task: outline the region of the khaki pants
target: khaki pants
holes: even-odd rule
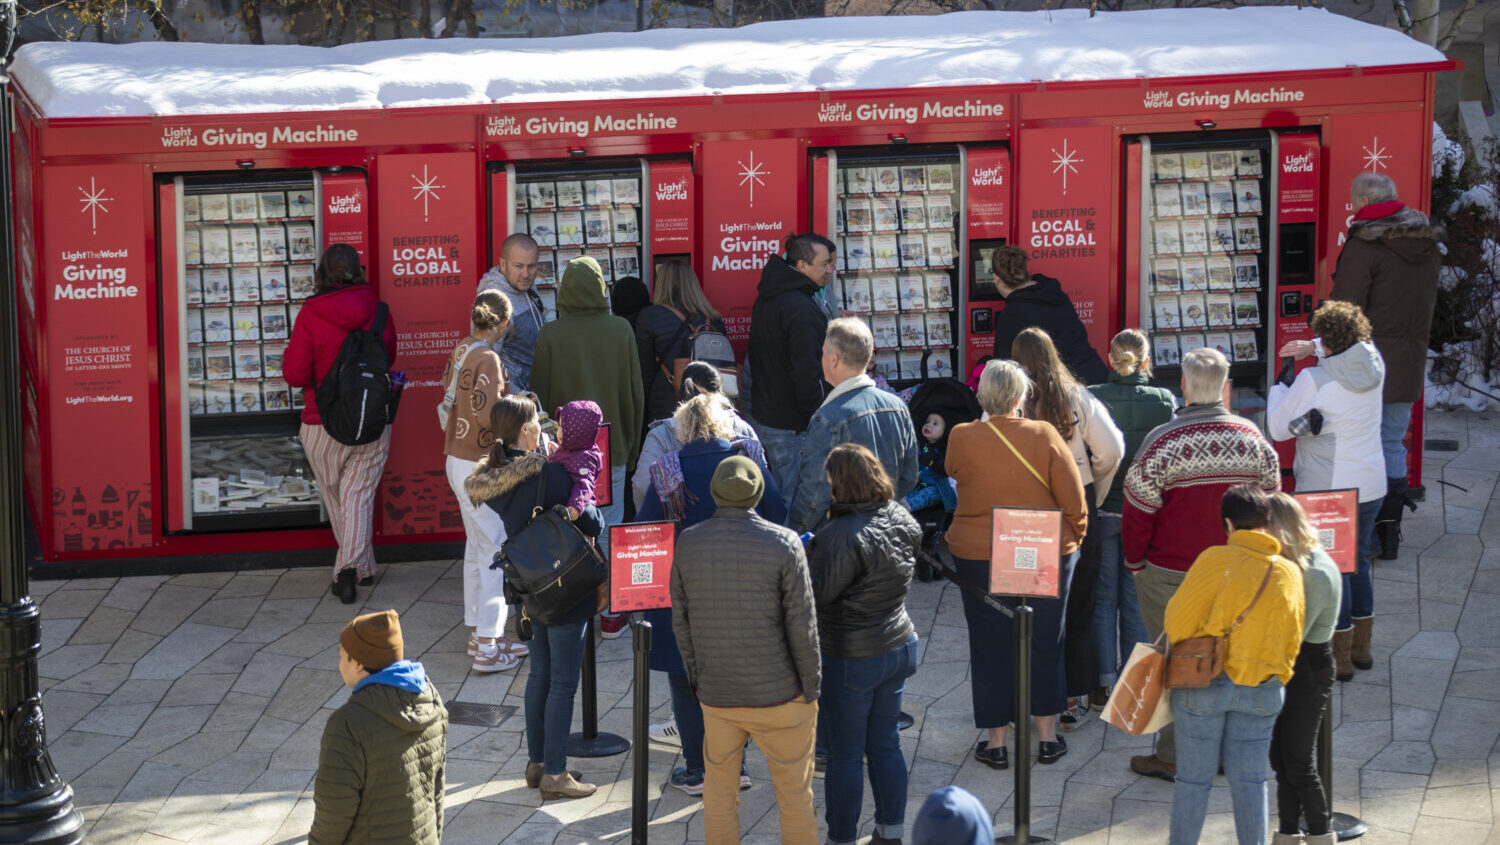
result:
[[[781,705],[762,708],[721,708],[703,704],[705,777],[703,794],[705,841],[711,845],[740,845],[739,775],[746,739],[753,739],[765,756],[778,806],[782,845],[816,845],[818,829],[812,785],[817,704],[798,699]]]
[[[1154,641],[1163,632],[1165,611],[1168,603],[1184,579],[1185,573],[1154,566],[1148,562],[1145,567],[1134,575],[1137,594],[1143,623],[1150,639]],[[1155,753],[1158,759],[1166,763],[1176,765],[1175,731],[1170,723],[1157,734]]]

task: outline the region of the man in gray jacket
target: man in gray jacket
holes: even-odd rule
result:
[[[510,300],[512,307],[510,326],[502,343],[496,350],[504,365],[510,393],[524,393],[530,391],[530,378],[537,338],[544,321],[543,303],[533,286],[537,272],[539,252],[537,243],[523,232],[507,236],[499,250],[500,262],[481,277],[478,292],[497,290]]]
[[[702,706],[705,729],[704,838],[715,845],[737,845],[740,841],[738,812],[741,762],[746,739],[753,739],[765,755],[777,801],[783,845],[816,845],[817,827],[812,786],[815,729],[821,674],[815,607],[806,557],[797,534],[758,517],[754,510],[764,490],[764,480],[754,461],[735,455],[720,462],[709,487],[718,507],[713,517],[683,531],[678,539],[670,580],[674,629],[688,678]]]

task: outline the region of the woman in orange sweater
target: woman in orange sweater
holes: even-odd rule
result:
[[[1165,609],[1164,632],[1170,644],[1202,636],[1226,637],[1223,672],[1206,687],[1170,691],[1176,729],[1177,765],[1168,845],[1194,845],[1199,841],[1213,780],[1220,761],[1230,788],[1238,845],[1264,845],[1267,840],[1267,773],[1272,732],[1283,702],[1284,685],[1291,677],[1302,642],[1305,607],[1303,576],[1299,565],[1281,556],[1280,542],[1268,533],[1271,523],[1271,498],[1256,485],[1237,485],[1224,493],[1219,508],[1229,533],[1227,545],[1210,547],[1198,556]]]
[[[1012,361],[989,361],[980,378],[978,397],[987,419],[953,427],[945,461],[946,471],[957,483],[958,500],[948,539],[960,578],[987,591],[989,581],[992,509],[996,506],[1063,510],[1062,555],[1058,599],[1029,599],[1035,609],[1030,708],[1036,719],[1040,763],[1053,763],[1067,752],[1066,743],[1057,732],[1058,716],[1066,705],[1063,659],[1063,620],[1079,543],[1087,528],[1087,510],[1080,475],[1068,445],[1050,423],[1022,418],[1019,410],[1032,385],[1024,371]],[[976,727],[989,730],[987,738],[978,743],[974,758],[996,770],[1009,767],[1005,743],[1008,723],[1013,720],[1014,647],[1011,620],[965,590],[963,598],[969,637],[972,675],[971,688]],[[1002,599],[1010,607],[1018,603],[1016,599]]]

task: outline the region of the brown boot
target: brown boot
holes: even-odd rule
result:
[[[1354,667],[1351,661],[1351,650],[1354,633],[1353,629],[1340,631],[1335,631],[1332,641],[1334,656],[1336,664],[1336,678],[1340,681],[1350,681],[1354,675]]]
[[[1355,668],[1362,670],[1368,670],[1372,668],[1373,662],[1371,651],[1371,644],[1373,617],[1352,618],[1353,627],[1350,660]]]
[[[528,761],[525,772],[525,783],[528,788],[539,788],[544,772],[543,764]],[[581,773],[570,769],[569,773],[575,780],[581,778]]]
[[[552,800],[562,798],[578,798],[587,797],[597,792],[597,788],[594,784],[580,783],[574,778],[571,772],[566,772],[561,775],[551,775],[543,774],[539,787],[543,800]]]

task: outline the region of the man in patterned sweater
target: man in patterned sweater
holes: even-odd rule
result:
[[[1166,606],[1198,555],[1209,547],[1226,544],[1227,537],[1218,507],[1224,491],[1239,484],[1254,484],[1271,493],[1279,490],[1280,470],[1276,453],[1253,423],[1228,411],[1221,402],[1230,364],[1215,348],[1200,348],[1182,356],[1182,389],[1185,404],[1170,421],[1152,430],[1141,444],[1125,477],[1122,534],[1126,566],[1133,572],[1143,621],[1151,639],[1162,633]],[[1155,754],[1132,757],[1132,769],[1138,773],[1171,781],[1176,771],[1175,735],[1170,725],[1158,733]]]

